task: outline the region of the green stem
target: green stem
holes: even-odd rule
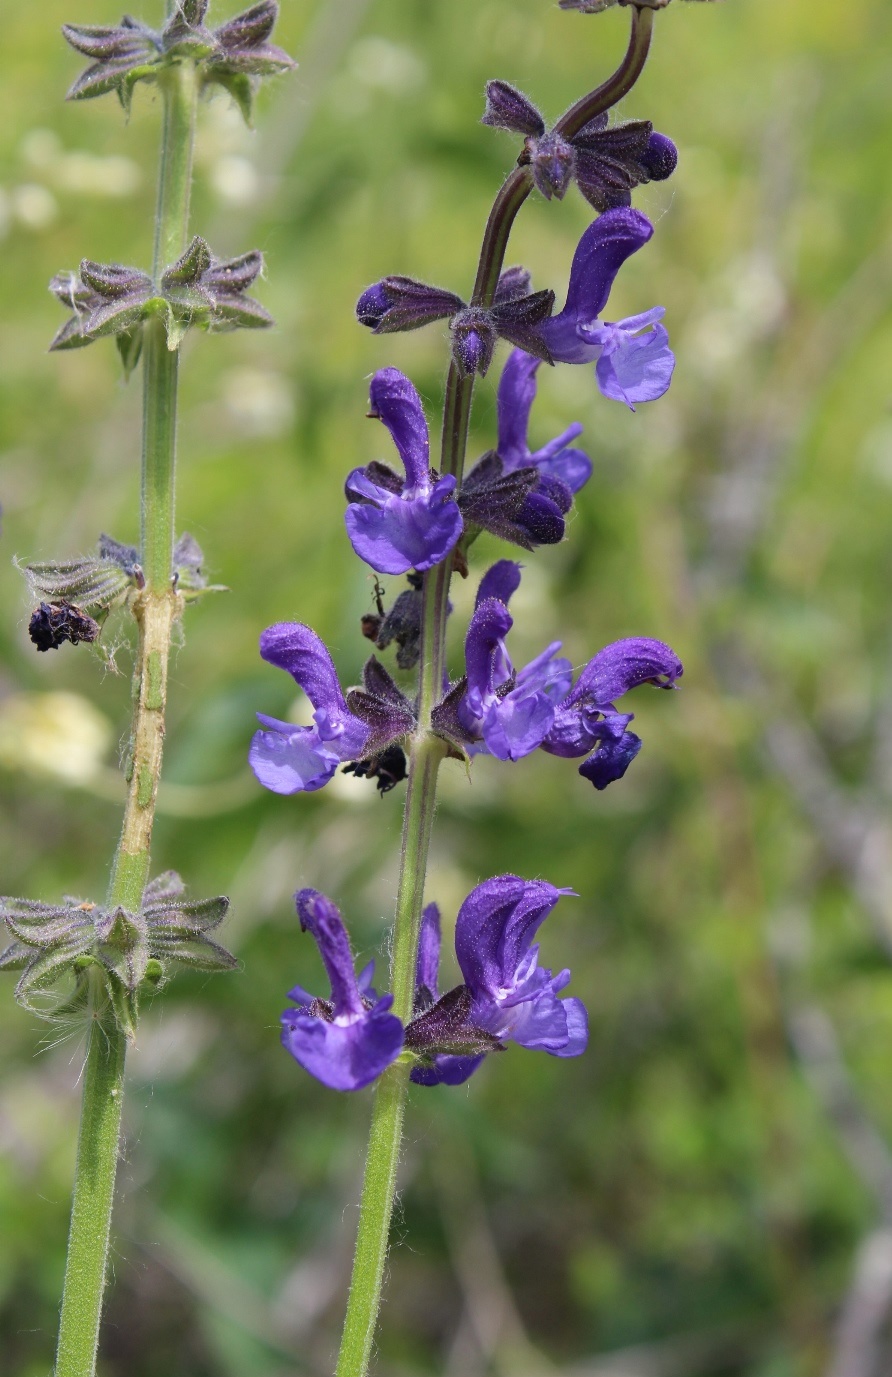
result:
[[[397,1062],[382,1073],[376,1086],[366,1166],[363,1185],[353,1273],[336,1377],[360,1377],[366,1373],[375,1335],[388,1243],[389,1230],[395,1191],[409,1070],[407,1065]]]
[[[385,1266],[410,1068],[401,1060],[383,1072],[376,1086],[351,1285],[336,1377],[363,1377],[367,1370],[375,1333]],[[435,806],[438,765],[446,752],[445,742],[428,731],[420,730],[412,746],[403,828],[401,862],[391,965],[394,996],[393,1012],[405,1023],[411,1018],[414,996],[416,959],[428,855]]]
[[[394,1013],[406,1023],[412,1016],[418,943],[439,763],[448,751],[444,742],[430,731],[431,713],[442,692],[448,598],[454,560],[452,555],[424,575],[419,677],[419,727],[411,749],[391,969]],[[366,1377],[380,1305],[410,1069],[402,1059],[382,1073],[376,1087],[350,1291],[336,1377]],[[533,185],[529,167],[519,165],[507,178],[494,202],[484,233],[472,299],[473,305],[492,305],[513,224]],[[603,85],[573,106],[556,126],[569,137],[623,96],[637,80],[647,57],[654,11],[633,8],[630,44],[620,68]],[[440,473],[454,475],[460,488],[463,475],[475,378],[462,376],[454,362],[450,365],[445,390]]]
[[[172,583],[172,566],[178,354],[169,349],[161,320],[147,322],[143,355],[142,550],[145,584],[132,602],[139,638],[133,682],[133,724],[127,765],[128,797],[109,888],[108,904],[138,912],[149,872],[151,840],[163,747],[170,635],[182,601]],[[93,1019],[84,1078],[81,1118],[55,1377],[94,1377],[119,1146],[126,1039],[98,982],[92,992]],[[156,275],[182,253],[186,242],[198,84],[193,64],[182,62],[165,74],[163,81],[164,119],[154,257]]]
[[[101,982],[96,980],[93,991],[94,1002],[84,1077],[81,1119],[56,1364],[54,1377],[88,1377],[94,1370],[109,1243],[111,1213],[119,1145],[126,1039],[119,1028]]]
[[[198,75],[194,63],[182,62],[167,70],[160,82],[164,97],[164,112],[155,233],[153,271],[156,278],[181,255],[186,245],[188,229],[194,143],[194,131],[198,92]]]
[[[146,323],[143,356],[143,410],[141,538],[145,587],[133,601],[133,610],[140,634],[133,683],[133,719],[127,765],[128,798],[110,886],[109,902],[138,911],[149,870],[151,840],[163,750],[169,652],[172,626],[182,607],[172,583],[172,555],[174,536],[178,350],[169,350],[163,323],[159,318]],[[183,252],[187,239],[198,81],[194,65],[186,61],[169,69],[160,84],[165,98],[153,269],[156,277]]]

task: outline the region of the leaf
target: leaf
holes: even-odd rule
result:
[[[231,902],[224,895],[207,899],[187,901],[166,905],[162,904],[147,906],[143,913],[149,928],[150,942],[156,933],[160,933],[163,937],[181,934],[191,936],[215,928],[222,922],[228,911]]]
[[[23,969],[33,957],[33,950],[18,942],[12,942],[0,955],[0,970],[16,970]]]
[[[184,940],[177,938],[158,940],[153,931],[151,943],[152,953],[160,961],[176,960],[197,969],[212,971],[227,971],[237,969],[239,964],[236,958],[224,948],[207,938],[193,938]]]

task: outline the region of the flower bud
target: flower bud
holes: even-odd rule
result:
[[[452,322],[452,348],[453,358],[464,376],[480,375],[485,376],[491,363],[497,337],[492,312],[478,307],[469,307],[456,315]]]
[[[520,91],[503,81],[493,80],[488,83],[486,89],[486,108],[481,120],[483,124],[526,135],[544,135],[546,126],[542,116],[538,110]]]
[[[546,199],[562,199],[574,175],[576,166],[576,154],[571,145],[558,133],[552,132],[532,142],[530,157],[534,180],[538,189]]]
[[[518,265],[506,269],[501,273],[494,298],[494,306],[528,295],[531,289],[531,274],[523,267]]]
[[[452,316],[463,308],[464,302],[455,294],[408,277],[393,275],[385,278],[366,289],[357,302],[356,312],[358,320],[376,333],[389,333],[416,329],[430,322]]]
[[[671,139],[657,132],[653,132],[650,136],[646,149],[641,161],[651,180],[660,181],[667,179],[676,169],[678,158],[677,148]]]

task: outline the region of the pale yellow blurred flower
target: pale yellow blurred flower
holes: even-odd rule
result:
[[[104,758],[112,743],[113,731],[110,721],[86,698],[70,692],[23,692],[0,700],[0,767],[53,777],[74,785],[86,785],[102,772]]]

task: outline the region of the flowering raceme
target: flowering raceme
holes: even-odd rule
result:
[[[262,656],[290,672],[314,704],[314,725],[299,728],[263,716],[251,749],[251,764],[262,785],[282,793],[318,790],[341,768],[376,783],[383,795],[407,780],[391,952],[391,995],[372,991],[370,966],[357,977],[346,930],[334,903],[314,889],[295,896],[302,927],[312,931],[329,974],[331,995],[320,999],[295,986],[281,1036],[290,1054],[324,1085],[357,1091],[378,1078],[351,1288],[337,1371],[365,1377],[373,1348],[408,1085],[460,1085],[511,1043],[567,1060],[583,1053],[589,1037],[585,1005],[565,993],[571,973],[540,966],[536,932],[570,890],[504,873],[478,884],[460,906],[454,935],[460,982],[440,993],[440,913],[426,898],[439,769],[450,758],[469,770],[479,754],[515,764],[536,751],[579,761],[578,772],[600,792],[623,777],[643,745],[620,701],[643,684],[672,690],[684,673],[680,658],[666,642],[634,635],[604,646],[577,672],[555,640],[519,669],[510,655],[511,601],[521,582],[521,564],[497,557],[482,574],[465,634],[463,671],[450,675],[451,578],[471,574],[473,544],[484,535],[530,551],[564,541],[574,501],[593,475],[592,459],[575,445],[583,429],[577,421],[536,449],[529,435],[541,366],[592,364],[601,396],[634,410],[667,392],[675,365],[660,305],[614,321],[603,318],[622,264],[653,238],[653,225],[631,202],[636,187],[672,176],[678,161],[675,144],[645,119],[612,124],[609,109],[633,88],[647,59],[655,12],[670,0],[619,0],[632,13],[628,49],[617,72],[569,106],[551,129],[529,99],[504,81],[489,82],[483,122],[522,136],[523,144],[491,207],[469,296],[400,274],[381,277],[358,296],[356,318],[377,337],[448,321],[450,359],[444,392],[440,468],[432,468],[427,420],[415,385],[395,367],[381,368],[370,380],[370,415],[384,422],[399,455],[405,475],[377,460],[352,468],[346,480],[346,529],[353,551],[377,574],[401,577],[395,590],[374,579],[374,603],[361,618],[361,632],[384,656],[394,645],[397,680],[374,654],[364,664],[361,687],[342,690],[330,655],[309,627],[283,623],[262,633]],[[557,314],[553,289],[534,291],[528,271],[504,262],[514,220],[532,191],[559,202],[574,183],[599,216],[583,231],[572,259],[564,306]],[[467,465],[475,386],[487,376],[500,341],[511,343],[498,386],[496,445]],[[563,0],[562,6],[597,13],[618,0]]]

